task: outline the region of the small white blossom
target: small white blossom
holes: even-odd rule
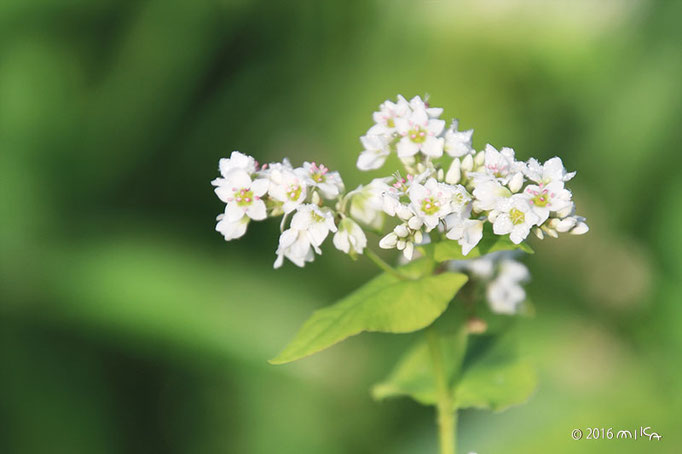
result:
[[[528,235],[532,227],[538,224],[540,217],[533,212],[532,207],[527,198],[522,195],[515,195],[498,204],[497,208],[500,212],[493,224],[493,230],[496,235],[504,235],[509,234],[512,242],[519,245]]]
[[[512,196],[512,193],[495,179],[489,178],[479,178],[475,180],[476,183],[473,192],[474,199],[473,206],[476,211],[482,211],[495,210],[500,203]]]
[[[350,199],[350,214],[352,218],[364,224],[377,230],[381,229],[384,221],[383,200],[383,194],[389,191],[388,181],[392,180],[390,178],[379,178],[372,180],[367,186],[360,186],[347,195]]]
[[[429,178],[424,185],[417,183],[411,185],[408,192],[412,209],[418,218],[422,220],[428,230],[435,228],[438,224],[440,220],[449,214],[453,211],[453,199],[455,192],[452,186],[438,182],[433,178]]]
[[[336,248],[350,255],[362,254],[367,244],[367,239],[361,227],[355,222],[349,218],[346,218],[340,221],[337,232],[333,238],[333,243]]]
[[[257,163],[253,157],[243,154],[238,151],[233,151],[230,156],[230,158],[221,158],[219,161],[219,169],[222,176],[224,179],[232,171],[238,169],[243,170],[250,175],[256,171]]]
[[[453,213],[446,218],[446,227],[448,230],[445,236],[449,239],[458,241],[462,249],[462,253],[465,257],[479,243],[483,235],[483,221],[474,219],[468,219],[468,213],[464,216],[459,213]]]
[[[428,241],[428,237],[424,237],[421,231],[410,229],[407,225],[402,224],[395,227],[393,231],[385,236],[380,241],[379,246],[384,249],[396,248],[404,253],[403,255],[408,261],[412,259],[415,245],[423,244]]]
[[[227,174],[226,178],[221,181],[219,186],[214,190],[221,200],[227,204],[225,211],[225,220],[228,222],[233,222],[238,220],[245,216],[254,220],[262,220],[266,218],[266,207],[262,198],[268,190],[269,182],[267,179],[257,179],[252,181],[250,176],[245,170],[239,169],[233,169]]]
[[[411,157],[420,152],[427,156],[434,158],[442,156],[444,144],[444,139],[439,137],[445,126],[445,122],[439,119],[431,118],[425,108],[418,108],[410,113],[408,117],[396,119],[396,125],[397,131],[401,137],[397,145],[397,151],[398,157],[403,158]]]
[[[444,139],[444,151],[449,155],[453,157],[461,157],[473,153],[472,142],[473,129],[465,131],[458,131],[458,120],[453,120],[453,121],[449,129],[445,132]]]
[[[540,219],[538,224],[541,224],[547,220],[551,212],[560,212],[572,206],[571,199],[571,193],[567,190],[563,188],[563,182],[555,181],[546,185],[541,183],[540,185],[529,185],[523,190],[533,208],[534,213],[538,215]]]
[[[531,180],[541,185],[548,185],[554,182],[561,182],[563,188],[563,182],[568,181],[574,177],[577,172],[567,172],[563,165],[562,160],[558,157],[553,157],[541,165],[536,159],[532,158],[528,161],[525,171],[526,176]]]
[[[406,99],[399,94],[397,103],[388,100],[381,104],[378,111],[373,113],[373,118],[376,124],[370,128],[367,135],[382,135],[391,136],[396,130],[396,119],[401,118],[408,114],[410,106]]]
[[[498,275],[494,280],[490,282],[487,288],[486,295],[490,306],[493,312],[504,314],[513,314],[517,312],[521,304],[526,298],[526,293],[520,283],[527,281],[530,276],[527,268],[521,263],[511,259],[505,259],[500,261]]]
[[[249,217],[243,217],[235,221],[228,221],[224,214],[219,214],[217,220],[216,231],[220,232],[224,237],[225,240],[228,241],[242,237],[246,232],[249,221]]]
[[[525,169],[525,164],[516,160],[514,150],[505,146],[499,151],[495,149],[492,145],[487,144],[485,149],[484,160],[484,168],[487,175],[494,177],[504,184],[506,184],[518,173],[523,173]]]
[[[384,163],[389,155],[391,150],[390,145],[391,140],[390,136],[380,135],[367,135],[361,137],[360,140],[364,148],[358,158],[356,165],[360,170],[367,171],[380,168]]]
[[[282,203],[282,209],[284,213],[289,213],[293,211],[305,201],[307,194],[307,187],[304,179],[293,170],[286,168],[286,165],[272,170],[268,174],[270,181],[269,195],[275,200]]]
[[[298,266],[303,267],[306,262],[312,262],[314,259],[314,255],[310,240],[305,231],[301,231],[296,229],[291,228],[286,230],[280,235],[278,248],[276,252],[277,258],[274,264],[275,269],[280,268],[285,257]]]
[[[332,211],[326,208],[321,208],[312,204],[300,205],[297,210],[292,219],[290,227],[296,230],[302,231],[306,233],[312,245],[316,252],[320,253],[319,247],[326,238],[330,231],[336,233],[337,229],[334,223]]]
[[[304,162],[302,169],[297,169],[297,171],[303,178],[308,187],[314,187],[318,189],[324,198],[331,199],[338,197],[340,193],[344,191],[345,187],[339,172],[329,172],[328,168],[322,164]]]

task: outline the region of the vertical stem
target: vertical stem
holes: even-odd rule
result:
[[[453,404],[453,398],[448,378],[444,366],[440,337],[436,328],[432,326],[426,330],[427,341],[431,357],[434,375],[436,383],[438,400],[437,403],[437,421],[439,437],[440,454],[455,454],[456,450],[456,416]]]

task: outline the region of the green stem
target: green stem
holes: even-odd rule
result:
[[[441,346],[441,340],[437,328],[431,326],[426,331],[427,342],[430,353],[437,390],[437,421],[439,437],[440,454],[455,454],[456,450],[456,427],[457,417],[453,403],[453,398],[448,378],[445,371]]]
[[[369,248],[365,248],[365,255],[376,264],[379,268],[388,273],[401,280],[405,280],[409,278],[409,277],[401,273],[397,270],[388,264]]]

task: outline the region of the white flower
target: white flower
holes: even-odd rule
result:
[[[323,197],[327,199],[335,199],[345,188],[339,172],[329,172],[328,168],[322,164],[304,162],[302,169],[295,169],[301,175],[308,186],[318,188]]]
[[[485,150],[484,168],[487,174],[496,178],[505,185],[518,173],[524,172],[525,168],[525,164],[515,160],[515,154],[513,149],[504,146],[500,151],[496,150],[492,145],[487,144]]]
[[[430,107],[430,105],[424,100],[422,100],[420,96],[415,96],[410,100],[409,105],[413,111],[418,110],[425,110],[427,114],[430,118],[437,118],[443,113],[443,108]]]
[[[336,248],[350,255],[362,254],[367,244],[367,240],[363,230],[356,222],[348,218],[344,218],[339,224],[337,233],[333,236],[333,243]]]
[[[455,191],[452,186],[443,183],[439,183],[433,178],[429,178],[424,185],[417,183],[413,183],[409,189],[408,194],[411,204],[411,208],[418,218],[422,220],[429,231],[438,225],[439,221],[453,211],[453,198],[455,195]]]
[[[531,205],[525,196],[516,194],[499,203],[497,207],[500,213],[496,218],[493,224],[493,230],[495,234],[500,235],[510,234],[510,238],[513,243],[518,244],[522,242],[528,235],[532,227],[538,224],[540,217],[534,213]]]
[[[241,169],[233,169],[226,176],[215,190],[216,193],[221,200],[227,204],[225,211],[225,220],[230,223],[238,220],[245,216],[254,220],[262,220],[266,218],[266,207],[264,201],[260,198],[265,195],[268,190],[269,182],[267,179],[257,179],[252,181],[251,178],[245,170]]]
[[[561,182],[563,188],[563,182],[568,181],[574,177],[577,172],[567,172],[563,165],[562,160],[558,157],[553,157],[547,161],[542,165],[534,158],[529,159],[525,171],[526,176],[531,180],[541,185],[548,185],[554,182]]]
[[[242,237],[245,233],[249,222],[249,218],[245,216],[235,221],[229,221],[226,219],[224,214],[219,214],[217,220],[216,231],[220,232],[224,237],[225,240],[228,241]]]
[[[309,238],[305,232],[291,228],[286,230],[280,235],[278,248],[276,252],[277,258],[274,264],[274,268],[278,268],[282,266],[284,257],[285,257],[298,266],[303,267],[306,262],[312,262],[314,258],[313,250]]]
[[[360,137],[360,140],[364,148],[364,149],[359,156],[356,164],[359,169],[365,171],[377,169],[383,165],[390,153],[390,145],[391,137],[384,135],[368,135]]]
[[[393,231],[385,236],[380,241],[379,246],[384,249],[396,248],[402,251],[405,259],[410,260],[412,259],[415,245],[419,245],[428,242],[428,237],[424,237],[421,231],[411,229],[406,224],[402,224],[395,227]]]
[[[251,174],[255,172],[257,167],[257,163],[253,157],[243,154],[238,151],[233,151],[230,156],[230,158],[223,158],[219,160],[219,166],[220,172],[223,178],[226,178],[229,173],[233,170],[239,169]]]
[[[562,211],[569,207],[572,207],[570,191],[563,188],[563,182],[557,181],[553,181],[546,185],[542,183],[539,185],[529,185],[525,188],[524,192],[528,198],[533,209],[534,213],[538,215],[540,219],[538,224],[541,224],[547,220],[551,212],[557,212]]]
[[[336,233],[337,229],[334,223],[332,211],[327,208],[321,208],[312,204],[300,205],[297,210],[292,219],[290,227],[295,230],[305,232],[311,244],[317,253],[320,253],[319,247],[326,238],[330,231]]]
[[[458,131],[458,120],[453,120],[453,121],[450,127],[446,132],[444,138],[444,151],[449,155],[453,157],[461,157],[473,153],[472,142],[473,129],[465,131]]]
[[[387,183],[392,178],[378,178],[373,180],[367,186],[360,186],[347,195],[350,199],[350,214],[355,220],[359,221],[372,228],[377,230],[381,229],[384,220],[383,203],[383,194],[390,190]]]
[[[396,128],[396,119],[405,116],[411,108],[405,98],[398,94],[398,102],[394,103],[388,100],[381,104],[378,111],[373,113],[373,118],[376,124],[368,131],[368,135],[385,135],[389,136],[395,132]]]
[[[517,312],[521,304],[526,298],[525,290],[519,284],[528,280],[530,275],[526,266],[519,262],[511,259],[502,259],[499,264],[498,276],[488,285],[486,293],[488,302],[493,312],[505,314],[513,314]]]
[[[268,174],[271,184],[268,192],[273,199],[282,203],[282,209],[284,213],[289,213],[293,211],[306,200],[307,192],[307,188],[303,178],[298,175],[294,170],[289,169],[285,166],[280,166],[277,168],[272,168]]]
[[[449,239],[458,241],[462,249],[462,254],[465,256],[479,243],[483,235],[483,220],[468,219],[468,213],[464,216],[459,213],[453,213],[446,218],[446,227],[448,231],[445,236]]]
[[[510,191],[495,179],[476,178],[473,192],[473,196],[475,197],[473,204],[474,209],[478,211],[487,211],[496,209],[497,205],[512,195]]]
[[[443,138],[438,137],[445,127],[445,121],[438,119],[430,118],[426,108],[419,108],[412,111],[407,117],[396,119],[396,124],[397,132],[402,136],[397,145],[397,153],[400,158],[407,158],[413,156],[420,151],[425,155],[434,158],[442,156],[443,152],[444,142]]]

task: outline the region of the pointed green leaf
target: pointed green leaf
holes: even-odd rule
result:
[[[441,336],[444,367],[449,380],[454,381],[453,390],[455,408],[464,408],[473,407],[499,411],[510,406],[526,401],[535,387],[536,380],[533,368],[515,354],[508,338],[500,336],[481,336],[471,337],[466,356],[462,363],[462,347],[465,342],[454,333]],[[393,397],[408,396],[425,405],[435,405],[437,399],[436,384],[432,374],[431,358],[425,341],[421,340],[405,354],[385,381],[374,386],[372,390],[373,397],[378,400]],[[462,369],[457,371],[459,363]]]
[[[436,384],[432,369],[430,352],[426,341],[422,338],[404,355],[385,381],[375,385],[372,389],[372,395],[374,399],[381,400],[394,397],[407,396],[424,405],[434,405],[437,399]],[[462,361],[466,339],[461,339],[466,333],[441,335],[441,351],[443,355],[443,365],[449,381],[454,377],[456,366]]]
[[[474,258],[497,251],[510,250],[515,250],[519,249],[530,254],[535,253],[527,243],[523,242],[517,245],[510,240],[508,236],[499,236],[494,234],[490,231],[486,230],[480,242],[465,257],[462,253],[461,247],[457,241],[446,239],[426,246],[430,253],[437,262],[449,260],[461,260]]]
[[[467,281],[466,275],[455,273],[444,273],[436,275],[429,275],[413,280],[400,280],[388,274],[383,274],[375,278],[335,304],[317,311],[305,323],[292,341],[271,363],[280,364],[291,362],[323,350],[349,337],[365,331],[372,332],[405,333],[421,329],[429,325],[444,312],[452,298]],[[411,276],[422,275],[433,268],[433,262],[429,260],[421,260],[400,269],[403,273]]]
[[[454,388],[454,400],[457,408],[466,408],[470,407],[500,411],[510,406],[525,402],[529,398],[536,386],[536,379],[535,372],[532,366],[520,358],[509,343],[509,339],[498,336],[484,336],[477,338],[471,344],[464,362],[459,379]]]

